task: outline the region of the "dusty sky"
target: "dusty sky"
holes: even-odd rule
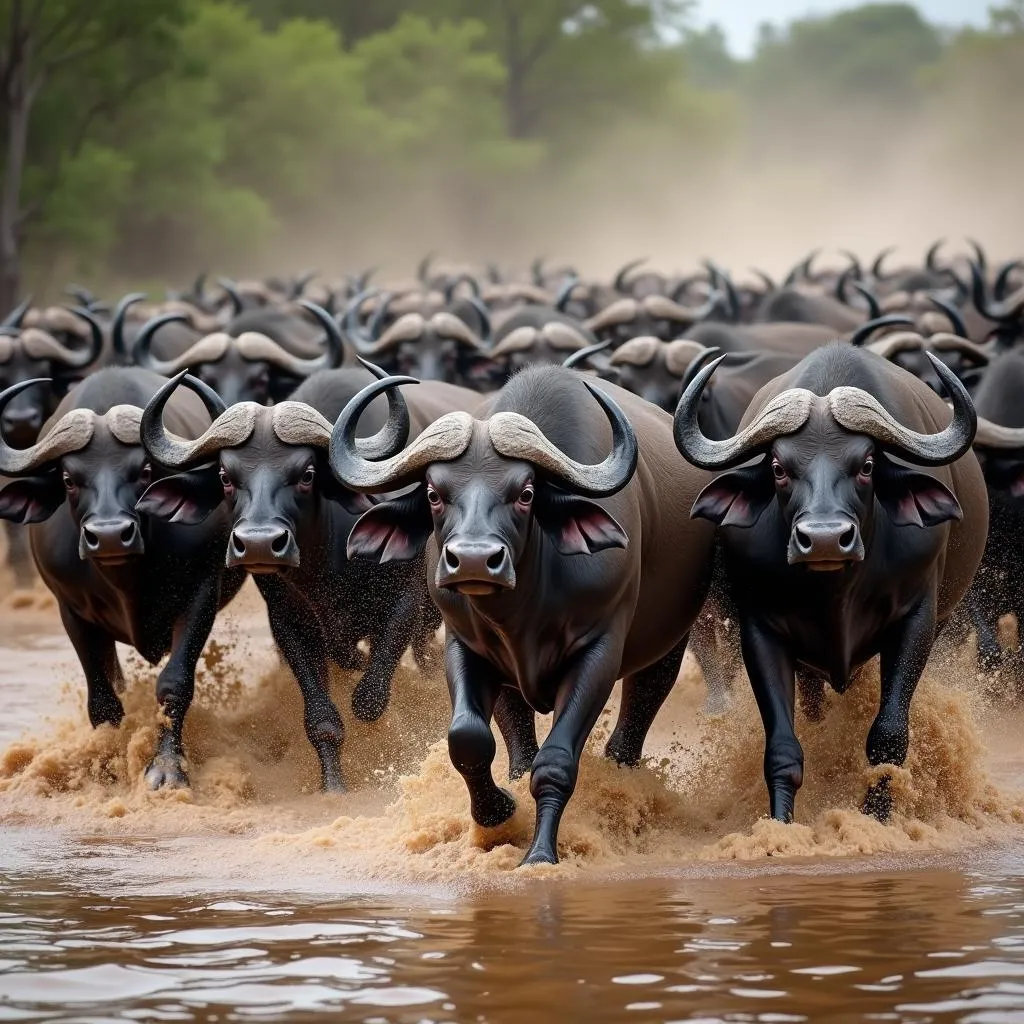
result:
[[[695,20],[701,25],[716,22],[725,30],[731,51],[739,55],[748,55],[753,47],[758,25],[764,21],[782,23],[804,15],[826,13],[856,5],[846,0],[699,0]],[[955,26],[969,23],[979,25],[987,23],[988,0],[918,0],[917,6],[929,20],[939,24]]]

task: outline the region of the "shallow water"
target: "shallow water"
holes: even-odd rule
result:
[[[1014,1021],[1024,1019],[1024,862],[1016,855],[991,856],[971,866],[877,874],[835,874],[630,881],[610,885],[541,883],[517,892],[450,898],[415,895],[318,898],[272,894],[161,895],[146,889],[124,892],[119,877],[74,869],[76,854],[68,850],[67,871],[51,876],[13,871],[2,879],[0,1019],[143,1020],[335,1019],[389,1021],[635,1020],[648,1021],[694,1019],[778,1022],[827,1019]]]
[[[192,759],[193,792],[153,796],[137,783],[155,735],[151,669],[131,666],[125,725],[93,732],[85,722],[76,663],[44,597],[0,612],[0,1020],[132,1020],[337,1019],[369,1021],[666,1020],[697,1019],[778,1022],[822,1019],[1024,1021],[1024,810],[1020,712],[976,701],[963,667],[923,687],[915,707],[908,769],[894,780],[898,813],[889,827],[864,818],[855,808],[872,772],[863,761],[863,738],[877,698],[860,683],[817,724],[800,719],[809,768],[794,827],[764,821],[759,725],[744,690],[726,720],[704,720],[702,686],[690,667],[658,720],[646,769],[632,772],[609,766],[592,750],[563,827],[560,868],[515,872],[532,827],[524,782],[516,785],[521,811],[502,834],[482,835],[468,821],[464,791],[438,745],[447,712],[443,683],[405,670],[386,718],[373,727],[350,726],[343,758],[353,791],[340,798],[310,793],[316,768],[302,736],[294,684],[275,667],[258,609],[244,603],[218,627],[219,642],[204,666],[185,743]],[[344,683],[336,696],[346,718]]]

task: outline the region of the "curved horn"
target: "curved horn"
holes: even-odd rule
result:
[[[81,450],[91,439],[95,425],[95,415],[91,410],[75,409],[64,415],[42,439],[27,449],[16,449],[9,447],[0,430],[0,474],[11,477],[35,475],[41,466],[71,452]],[[17,383],[0,393],[0,416],[10,401],[23,391],[38,384],[52,384],[52,378],[36,378]]]
[[[874,332],[886,326],[915,326],[913,319],[900,315],[892,314],[870,320],[863,324],[852,333],[848,339],[850,344],[855,347],[862,347]]]
[[[384,319],[387,315],[395,294],[389,291],[385,291],[380,296],[373,312],[368,322],[365,333],[369,340],[375,341],[379,338]]]
[[[480,297],[480,288],[479,284],[471,274],[462,272],[446,283],[444,290],[444,297],[445,303],[450,304],[452,303],[455,291],[461,283],[469,283],[473,297]]]
[[[988,351],[965,338],[954,334],[939,334],[930,336],[927,343],[929,348],[936,352],[957,352],[976,366],[985,366],[990,363],[992,357]]]
[[[179,369],[177,360],[162,361],[152,354],[151,348],[155,334],[161,326],[171,322],[189,323],[188,318],[182,314],[171,313],[151,318],[142,328],[135,341],[132,354],[132,361],[139,366],[164,376],[172,376]]]
[[[428,284],[428,277],[432,262],[437,254],[432,250],[425,255],[420,261],[417,266],[417,279],[424,284]]]
[[[244,304],[240,294],[237,289],[235,283],[230,279],[225,277],[221,277],[216,280],[218,284],[230,298],[232,305],[232,316],[238,316],[244,311]]]
[[[648,261],[649,257],[642,257],[631,261],[622,266],[616,275],[613,281],[613,289],[620,293],[626,293],[626,278],[630,272]]]
[[[1021,313],[1024,309],[1024,288],[1020,289],[1017,293],[997,306],[993,306],[989,303],[985,290],[985,284],[981,269],[972,261],[970,265],[972,281],[972,296],[976,308],[985,318],[1004,325],[1016,326]]]
[[[868,305],[868,321],[879,319],[882,315],[882,311],[878,300],[874,293],[867,287],[859,282],[854,282],[853,285],[856,291],[864,298]]]
[[[841,249],[840,254],[846,258],[849,262],[848,270],[855,278],[859,279],[863,277],[863,270],[858,256],[849,250]]]
[[[974,441],[974,447],[1001,450],[1014,450],[1024,448],[1024,427],[1017,428],[1004,426],[979,417],[977,423],[977,429]]]
[[[61,345],[62,353],[58,360],[74,369],[83,369],[95,362],[101,357],[103,350],[104,338],[102,326],[91,311],[83,307],[70,307],[71,312],[89,324],[90,332],[90,347],[85,350],[74,350]]]
[[[931,245],[926,251],[925,266],[928,270],[937,273],[941,273],[945,269],[937,265],[936,258],[939,250],[945,241],[945,238],[940,238]]]
[[[555,297],[553,305],[555,310],[561,313],[565,313],[565,308],[572,294],[579,282],[579,278],[574,275],[569,275],[560,287]]]
[[[200,271],[196,277],[192,287],[192,293],[201,303],[204,298],[207,275],[207,271]]]
[[[125,295],[119,301],[113,314],[111,326],[111,340],[113,352],[118,361],[125,363],[130,362],[130,356],[124,336],[124,323],[128,309],[133,305],[148,298],[145,293],[138,292]]]
[[[697,421],[703,389],[726,356],[722,355],[698,371],[680,399],[673,419],[673,435],[678,450],[691,464],[706,470],[728,469],[749,460],[760,453],[778,437],[799,431],[807,421],[816,396],[804,389],[789,389],[774,397],[748,425],[731,438],[721,441],[712,441],[703,434]]]
[[[362,291],[366,289],[370,279],[376,272],[378,268],[375,266],[371,266],[360,273],[355,280],[357,291]]]
[[[1004,263],[998,271],[993,286],[993,296],[998,302],[1005,298],[1010,276],[1014,271],[1024,265],[1021,260],[1009,260]]]
[[[896,246],[888,246],[880,251],[873,262],[871,268],[871,274],[876,280],[883,281],[889,280],[889,276],[883,272],[883,263],[887,256],[896,250]]]
[[[633,477],[638,463],[639,447],[634,430],[620,407],[608,395],[584,379],[583,385],[599,403],[612,428],[612,446],[610,454],[600,463],[593,465],[579,463],[569,457],[548,439],[534,422],[516,412],[501,412],[493,414],[487,422],[491,442],[498,453],[508,458],[529,461],[584,496],[597,498],[610,496],[622,490]]]
[[[68,295],[76,299],[82,307],[90,308],[96,300],[95,294],[87,288],[74,284],[70,284],[64,290],[64,294]]]
[[[473,418],[466,412],[447,413],[429,426],[407,447],[391,457],[377,461],[370,461],[359,452],[355,436],[359,419],[367,407],[378,395],[402,385],[420,383],[414,377],[394,376],[377,380],[366,386],[352,398],[341,412],[332,431],[329,447],[329,463],[336,478],[351,490],[371,493],[397,489],[416,480],[424,468],[432,462],[458,458],[469,446],[473,430]]]
[[[926,348],[926,340],[915,331],[904,331],[888,335],[880,340],[864,346],[867,350],[884,359],[891,360],[893,356],[901,352],[912,351],[919,351]]]
[[[32,300],[31,294],[20,304],[6,316],[0,325],[4,327],[20,327],[25,315],[30,307]]]
[[[983,272],[987,270],[988,264],[987,256],[981,245],[974,239],[968,238],[967,240],[974,252],[978,266]]]
[[[362,457],[374,461],[390,458],[400,452],[407,442],[410,430],[410,417],[408,407],[400,390],[396,387],[386,391],[388,407],[388,419],[384,426],[373,436],[356,440],[357,450]],[[378,379],[383,380],[390,376],[387,371],[361,356],[357,356],[358,361]]]
[[[309,282],[317,275],[318,271],[315,269],[308,269],[301,272],[293,279],[292,286],[290,290],[290,299],[295,300],[300,298]]]
[[[200,437],[194,440],[183,440],[167,433],[162,420],[164,408],[176,389],[183,383],[198,394],[212,414],[218,403],[223,406],[218,396],[210,389],[203,390],[202,381],[182,371],[162,385],[143,410],[140,427],[141,442],[146,451],[156,462],[168,468],[180,468],[211,460],[223,447],[234,447],[245,443],[254,431],[258,407],[253,403],[241,403],[219,413]]]
[[[714,287],[724,287],[725,294],[727,299],[730,317],[733,322],[737,322],[741,314],[741,306],[737,292],[729,274],[722,268],[710,260],[706,260],[705,264],[713,276],[712,283]],[[808,260],[813,259],[813,252]]]
[[[868,393],[857,388],[843,387],[834,389],[827,398],[834,419],[846,429],[856,433],[864,433],[885,445],[897,457],[916,465],[935,467],[949,464],[970,451],[977,427],[977,415],[967,390],[953,372],[931,352],[925,352],[952,399],[953,415],[948,427],[934,434],[921,434],[904,427]]]
[[[722,350],[717,346],[712,346],[699,353],[692,359],[681,377],[681,392],[685,390],[693,380],[696,374],[712,359],[718,356]]]
[[[968,335],[965,323],[959,310],[951,303],[934,295],[928,295],[929,301],[942,313],[948,318],[953,328],[953,332],[961,338],[967,339]]]
[[[366,300],[379,294],[379,290],[374,288],[360,291],[348,302],[342,315],[342,324],[345,335],[352,340],[357,349],[370,340],[359,319],[361,307]]]
[[[479,335],[482,341],[489,343],[492,337],[492,333],[493,329],[489,309],[482,299],[475,295],[469,298],[469,302],[476,312],[481,322],[481,329]]]
[[[317,304],[309,300],[301,299],[298,304],[317,319],[324,329],[325,335],[324,341],[325,351],[321,356],[308,359],[295,358],[295,367],[301,371],[299,375],[307,376],[321,369],[335,369],[341,366],[345,358],[345,349],[343,336],[337,324],[328,312]]]
[[[765,286],[765,294],[776,291],[777,286],[774,280],[764,271],[756,267],[752,267],[751,272],[760,279]]]
[[[593,355],[608,348],[613,343],[611,338],[605,340],[578,350],[569,355],[561,365],[567,368],[577,368],[584,363]]]
[[[639,308],[636,298],[624,298],[615,301],[584,322],[584,327],[592,332],[596,332],[606,328],[628,323],[636,319]]]

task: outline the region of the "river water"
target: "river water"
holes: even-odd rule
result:
[[[125,1021],[276,1019],[378,1021],[957,1020],[977,1022],[1024,1021],[1024,716],[1001,700],[979,699],[968,660],[929,673],[915,704],[908,769],[894,778],[897,814],[889,827],[863,818],[855,808],[872,776],[861,751],[876,697],[870,678],[833,702],[823,723],[800,720],[808,771],[793,827],[764,821],[760,724],[742,686],[725,718],[705,718],[700,678],[689,665],[656,726],[649,764],[631,773],[588,753],[562,832],[560,867],[516,871],[531,825],[525,782],[513,786],[522,809],[500,833],[482,834],[469,821],[462,784],[445,762],[443,737],[447,708],[443,682],[403,668],[388,715],[376,726],[358,726],[344,710],[350,680],[338,679],[338,702],[349,727],[343,759],[352,792],[338,798],[315,794],[316,765],[305,744],[294,685],[276,664],[258,608],[248,594],[220,625],[202,672],[186,737],[194,789],[187,793],[149,795],[138,782],[156,733],[151,670],[131,663],[123,728],[92,731],[85,720],[78,666],[42,592],[0,604],[0,1020]]]

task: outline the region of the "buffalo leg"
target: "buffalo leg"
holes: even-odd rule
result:
[[[493,666],[453,636],[448,638],[445,651],[446,669],[452,708],[452,718],[448,733],[448,743],[451,762],[464,779],[470,796],[471,815],[476,823],[484,827],[495,827],[510,818],[515,810],[515,801],[511,794],[497,786],[493,778],[492,765],[496,750],[496,743],[490,727],[491,718],[502,688],[502,682]]]
[[[327,660],[325,653],[325,638],[317,618],[309,606],[293,597],[285,584],[275,577],[261,576],[255,581],[266,602],[271,631],[278,648],[296,679],[304,702],[304,725],[307,736],[318,757],[322,773],[321,786],[324,791],[341,792],[345,790],[340,761],[340,750],[344,735],[344,727],[340,716],[330,696]]]
[[[634,767],[639,764],[647,734],[659,710],[675,684],[686,648],[686,637],[658,662],[623,680],[622,698],[616,726],[605,748],[605,756],[622,765]]]
[[[909,716],[911,701],[927,662],[934,641],[936,620],[934,595],[929,595],[887,634],[881,649],[881,692],[879,712],[869,731],[866,746],[867,759],[871,765],[890,764],[901,766],[906,758],[909,742]],[[869,787],[862,810],[882,821],[887,820],[891,811],[891,797],[887,777]]]
[[[167,664],[158,676],[156,690],[157,701],[168,724],[161,727],[156,753],[145,773],[145,780],[151,789],[189,787],[182,738],[184,720],[194,698],[196,666],[213,626],[218,608],[219,580],[215,578],[202,584],[191,605],[174,626],[171,654]]]
[[[614,650],[605,636],[580,653],[560,684],[555,705],[553,726],[534,761],[530,789],[536,803],[536,821],[533,841],[522,864],[557,863],[557,834],[563,812],[575,788],[579,762],[585,743],[612,691],[621,659],[621,650]]]
[[[764,774],[770,798],[770,813],[773,818],[786,822],[792,822],[796,793],[803,781],[803,752],[794,729],[795,673],[792,658],[779,639],[755,621],[748,620],[741,623],[741,646],[745,665],[764,726],[766,743],[764,761]]]
[[[7,541],[7,561],[14,577],[15,587],[21,589],[26,589],[33,586],[35,575],[29,544],[29,530],[24,526],[8,522],[4,522]]]
[[[114,641],[105,631],[81,618],[66,605],[60,604],[60,611],[62,622],[78,657],[86,678],[87,692],[87,709],[90,722],[93,727],[108,723],[116,727],[120,725],[124,713],[123,706],[115,690],[122,678]]]
[[[525,700],[517,687],[503,686],[494,707],[494,717],[507,747],[509,759],[509,779],[514,780],[520,778],[529,771],[538,752],[535,723],[535,713]]]
[[[413,588],[399,598],[390,617],[382,630],[372,641],[370,659],[361,679],[354,689],[351,704],[354,715],[362,721],[369,722],[377,721],[386,709],[390,699],[391,686],[394,675],[403,654],[412,641],[421,620],[419,596]]]
[[[971,621],[976,631],[978,659],[982,668],[987,671],[993,671],[999,666],[1002,656],[1002,651],[998,635],[998,615],[992,601],[981,594],[976,583],[969,591],[965,598]]]

